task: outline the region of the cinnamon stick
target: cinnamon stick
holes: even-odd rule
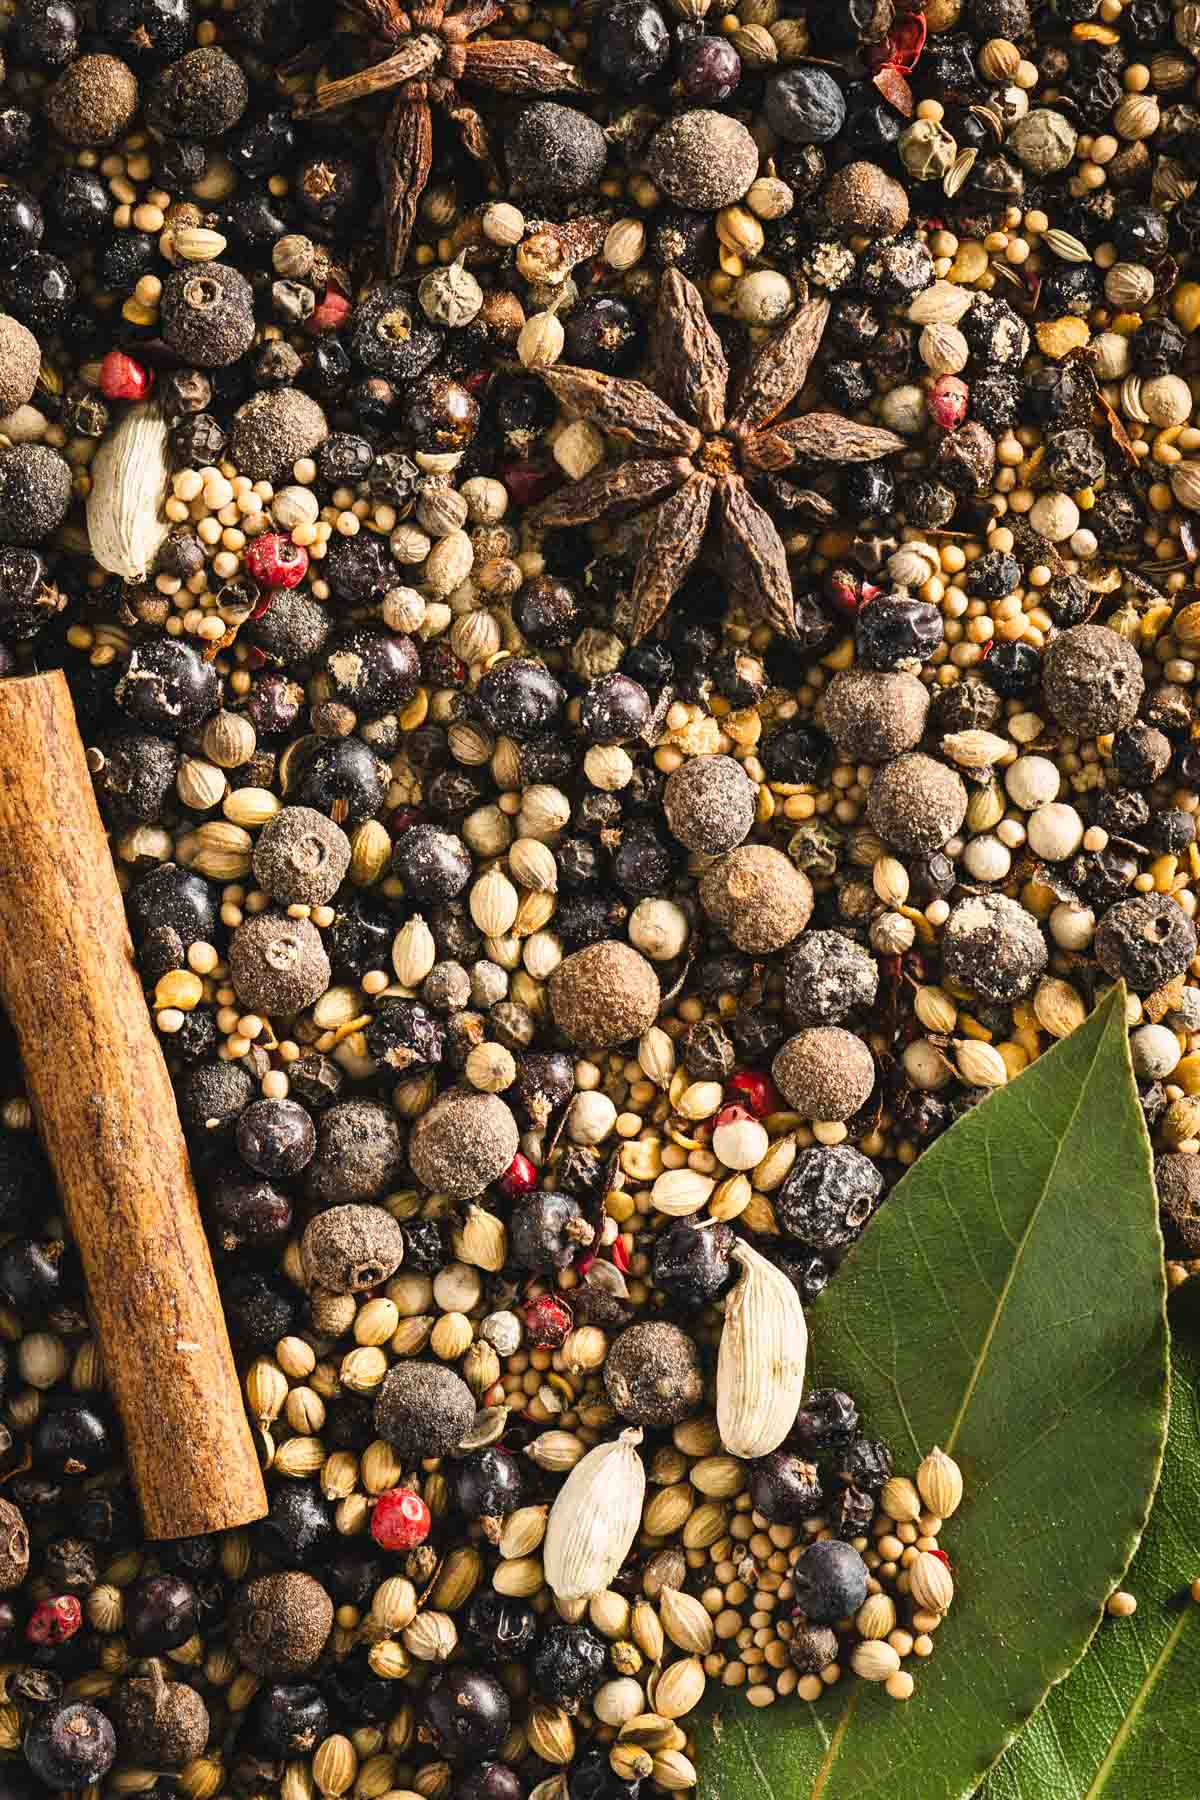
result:
[[[169,1077],[137,976],[123,907],[65,680],[58,674],[0,682],[0,996],[18,1038],[30,1099],[81,1257],[104,1369],[122,1424],[130,1472],[150,1538],[185,1536],[243,1525],[266,1512],[266,1496],[235,1368]]]

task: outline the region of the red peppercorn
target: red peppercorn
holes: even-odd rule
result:
[[[553,461],[514,462],[502,465],[498,471],[499,477],[517,508],[521,508],[546,498],[563,480],[561,471]]]
[[[26,1637],[35,1644],[54,1645],[63,1643],[75,1635],[83,1621],[79,1599],[69,1595],[59,1595],[39,1602],[30,1618],[26,1630]]]
[[[563,1301],[553,1294],[545,1294],[531,1301],[521,1310],[528,1341],[534,1348],[559,1348],[572,1328],[572,1315]]]
[[[352,310],[351,303],[345,296],[332,289],[327,289],[307,322],[306,329],[315,335],[336,331],[345,321]]]
[[[100,363],[99,380],[100,390],[105,397],[112,400],[141,400],[147,395],[153,383],[153,373],[135,361],[124,352],[114,350],[107,352]]]
[[[927,23],[924,13],[914,12],[898,21],[882,44],[873,47],[868,53],[867,59],[870,67],[877,70],[887,66],[904,75],[910,74],[915,70],[925,44],[927,35]]]
[[[303,580],[309,565],[308,553],[304,547],[294,544],[290,538],[279,533],[266,533],[250,542],[245,553],[245,568],[255,581],[268,588],[293,588]]]
[[[963,422],[968,411],[969,393],[967,385],[959,377],[944,373],[936,379],[927,399],[927,408],[934,423],[943,429],[950,430]]]
[[[525,1336],[536,1350],[558,1350],[572,1324],[569,1306],[555,1294],[540,1294],[536,1300],[531,1300],[522,1309],[522,1318],[525,1322]]]
[[[508,1200],[515,1200],[532,1191],[537,1185],[537,1172],[531,1161],[519,1151],[497,1185]]]
[[[754,1115],[746,1106],[731,1102],[722,1107],[709,1123],[712,1131],[733,1124],[753,1119]]]
[[[371,1535],[382,1548],[393,1551],[406,1551],[414,1548],[426,1539],[431,1528],[431,1516],[425,1501],[412,1490],[399,1488],[383,1493],[376,1503],[371,1520]]]
[[[753,1117],[760,1120],[775,1112],[782,1110],[783,1100],[770,1076],[754,1071],[740,1071],[731,1076],[726,1086],[727,1099],[731,1105],[745,1107]]]

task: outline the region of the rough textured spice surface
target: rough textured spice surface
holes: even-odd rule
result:
[[[564,960],[550,976],[548,987],[551,1008],[555,1022],[573,1044],[585,1047],[607,1048],[637,1037],[655,1023],[660,1001],[659,981],[651,964],[629,945],[613,939],[589,946]]]
[[[700,901],[709,917],[727,933],[735,945],[750,954],[765,954],[783,947],[803,929],[812,913],[813,891],[809,878],[780,851],[765,845],[742,845],[705,872],[699,884]]]
[[[916,752],[898,758],[877,772],[868,793],[868,815],[877,832],[887,842],[903,852],[925,854],[939,849],[958,831],[967,813],[967,788],[956,771],[926,755]]]
[[[774,1059],[771,1075],[793,1109],[807,1120],[839,1121],[850,1117],[866,1103],[874,1086],[875,1068],[871,1052],[859,1037],[838,1026],[807,1029],[788,1040]]]
[[[604,1367],[605,1386],[611,1402],[622,1418],[636,1425],[659,1428],[678,1423],[694,1414],[702,1404],[704,1391],[703,1373],[694,1341],[678,1327],[660,1320],[631,1326],[614,1341]]]
[[[993,1003],[1010,1003],[1031,993],[1048,960],[1045,942],[1035,922],[1017,902],[1002,894],[967,895],[951,912],[943,937],[943,970],[950,979]]]
[[[465,1382],[453,1370],[438,1364],[410,1361],[394,1365],[381,1386],[375,1408],[375,1424],[380,1436],[397,1450],[406,1463],[428,1457],[447,1455],[458,1446],[475,1417],[475,1400]]]
[[[409,1140],[408,1154],[413,1171],[425,1187],[460,1200],[474,1198],[507,1170],[517,1152],[519,1139],[517,1124],[508,1106],[499,1096],[452,1088],[440,1097],[414,1125]]]
[[[239,1595],[230,1619],[230,1637],[233,1647],[247,1667],[261,1676],[279,1679],[302,1672],[317,1661],[333,1626],[333,1607],[328,1593],[314,1577],[299,1571],[266,1576],[250,1583]]]
[[[849,669],[833,676],[822,702],[822,721],[837,750],[852,761],[884,762],[916,746],[923,736],[930,709],[929,689],[916,677],[906,673]]]
[[[321,1213],[308,1224],[301,1240],[301,1256],[306,1276],[312,1284],[335,1293],[352,1293],[381,1285],[399,1267],[403,1258],[404,1242],[400,1225],[382,1207],[348,1203]]]
[[[121,1416],[126,1449],[149,1537],[176,1537],[242,1525],[266,1512],[266,1497],[241,1397],[169,1078],[134,967],[128,930],[65,680],[57,674],[0,682],[0,994],[19,1043],[29,1095],[84,1267],[107,1377]],[[87,1103],[81,1110],[75,1076],[89,1071]]]
[[[663,795],[663,807],[672,835],[691,850],[711,855],[731,851],[747,837],[754,822],[756,789],[740,765],[732,756],[698,756],[683,764],[668,778]]]

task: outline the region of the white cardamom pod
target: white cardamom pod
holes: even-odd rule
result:
[[[169,522],[161,516],[169,476],[167,427],[155,406],[132,406],[111,436],[102,443],[91,465],[92,486],[85,511],[92,556],[103,568],[131,582],[145,579],[169,530]]]
[[[800,1405],[806,1363],[807,1328],[798,1294],[790,1279],[746,1243],[737,1244],[731,1254],[743,1267],[743,1274],[727,1300],[717,1365],[716,1392],[717,1423],[723,1447],[734,1456],[750,1459],[767,1455],[778,1447],[793,1424]]]
[[[586,1598],[608,1588],[632,1546],[641,1518],[646,1483],[644,1469],[637,1450],[643,1436],[639,1427],[624,1430],[618,1439],[596,1446],[575,1466],[555,1499],[547,1523],[543,1554],[544,1577],[559,1601]]]

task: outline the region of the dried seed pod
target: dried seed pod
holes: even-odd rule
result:
[[[414,914],[397,933],[392,946],[392,963],[398,981],[403,987],[416,988],[429,976],[437,960],[436,944],[427,924],[421,914]]]
[[[940,1614],[947,1612],[953,1600],[954,1586],[950,1571],[940,1556],[923,1550],[916,1557],[908,1570],[911,1596],[916,1605],[921,1609]]]
[[[716,1385],[718,1427],[723,1445],[732,1454],[749,1460],[776,1450],[790,1429],[800,1405],[807,1350],[807,1329],[799,1297],[790,1279],[746,1243],[738,1243],[731,1254],[744,1271],[728,1299],[718,1357]]]
[[[1006,1084],[1008,1080],[1008,1070],[1003,1058],[993,1046],[976,1040],[964,1040],[954,1045],[955,1061],[959,1073],[967,1085],[979,1087],[998,1087]]]
[[[701,1494],[709,1498],[731,1498],[743,1491],[748,1484],[748,1474],[742,1463],[735,1457],[727,1455],[713,1455],[704,1458],[694,1464],[688,1472],[688,1478]]]
[[[570,1716],[561,1708],[542,1701],[534,1701],[530,1709],[526,1732],[529,1749],[544,1761],[556,1765],[566,1766],[572,1761],[575,1751],[575,1732]]]
[[[90,468],[92,483],[86,508],[91,554],[101,567],[131,583],[145,580],[171,527],[161,513],[169,476],[168,429],[154,406],[133,406],[97,451]]]
[[[539,1558],[530,1556],[502,1561],[492,1574],[492,1585],[496,1591],[509,1597],[528,1598],[539,1591],[545,1580],[543,1563]]]
[[[703,1664],[698,1656],[693,1655],[669,1665],[659,1676],[653,1687],[653,1702],[657,1711],[661,1716],[671,1719],[683,1716],[695,1709],[703,1696],[706,1681]]]
[[[585,1457],[585,1447],[581,1440],[572,1433],[564,1431],[548,1431],[540,1434],[528,1447],[526,1452],[538,1467],[552,1473],[564,1473],[574,1469]]]
[[[895,1605],[890,1596],[883,1592],[868,1597],[855,1616],[855,1625],[861,1637],[868,1641],[885,1639],[895,1627],[897,1615]]]
[[[712,1619],[703,1604],[696,1598],[672,1587],[663,1587],[659,1597],[659,1610],[664,1630],[676,1647],[693,1656],[705,1656],[712,1649],[714,1641],[714,1628]]]
[[[277,1418],[287,1400],[289,1391],[287,1379],[276,1363],[267,1357],[258,1357],[247,1372],[245,1383],[246,1396],[250,1412],[260,1425],[267,1426]]]
[[[540,1548],[546,1535],[549,1508],[544,1505],[532,1505],[517,1509],[505,1520],[497,1546],[502,1558],[511,1559],[529,1556]]]
[[[644,1507],[643,1528],[652,1537],[669,1537],[679,1530],[695,1507],[695,1493],[688,1482],[682,1481],[657,1488]]]
[[[915,1485],[905,1477],[893,1477],[884,1484],[880,1494],[880,1503],[885,1515],[898,1522],[916,1523],[922,1511],[921,1497]]]
[[[665,1637],[663,1625],[653,1606],[647,1600],[639,1600],[633,1605],[630,1621],[630,1634],[636,1647],[653,1663],[660,1662],[665,1648]],[[659,1593],[666,1591],[665,1585]]]
[[[616,1441],[598,1445],[577,1463],[555,1499],[547,1523],[544,1552],[545,1578],[558,1599],[583,1599],[608,1587],[627,1555],[637,1533],[645,1489],[645,1473],[637,1448],[643,1438],[640,1428],[624,1430]]]
[[[917,989],[914,999],[914,1010],[920,1023],[928,1030],[948,1034],[953,1030],[958,1016],[957,1006],[942,988],[928,986]]]
[[[962,1474],[956,1462],[936,1445],[922,1462],[917,1472],[916,1483],[922,1498],[933,1513],[944,1519],[950,1517],[962,1502],[964,1487]]]
[[[407,1651],[417,1662],[438,1663],[447,1661],[457,1647],[458,1633],[453,1621],[448,1614],[435,1611],[423,1611],[402,1632],[402,1640]]]
[[[638,1054],[638,1063],[649,1080],[662,1088],[669,1083],[676,1067],[676,1054],[673,1040],[659,1026],[653,1026],[639,1039]]]
[[[667,1170],[656,1179],[651,1194],[652,1203],[656,1210],[673,1217],[684,1217],[700,1211],[706,1203],[715,1185],[713,1179],[687,1168]]]
[[[882,1641],[866,1640],[857,1645],[852,1653],[850,1660],[855,1673],[862,1679],[874,1682],[884,1682],[899,1670],[901,1660],[897,1651],[889,1644]]]
[[[516,918],[520,900],[518,890],[499,867],[492,867],[474,884],[469,897],[469,908],[474,923],[487,937],[498,938],[505,936],[511,928]]]
[[[462,1228],[452,1234],[453,1251],[461,1261],[493,1273],[502,1268],[507,1256],[507,1232],[502,1220],[473,1203],[468,1208],[465,1222]]]
[[[409,1625],[416,1616],[417,1606],[417,1595],[412,1583],[404,1577],[395,1576],[384,1579],[372,1595],[370,1609],[371,1618],[387,1631],[400,1631]]]
[[[1084,1022],[1087,1016],[1086,1004],[1071,984],[1058,978],[1046,978],[1040,983],[1032,1003],[1035,1016],[1042,1029],[1059,1039],[1068,1035]]]

